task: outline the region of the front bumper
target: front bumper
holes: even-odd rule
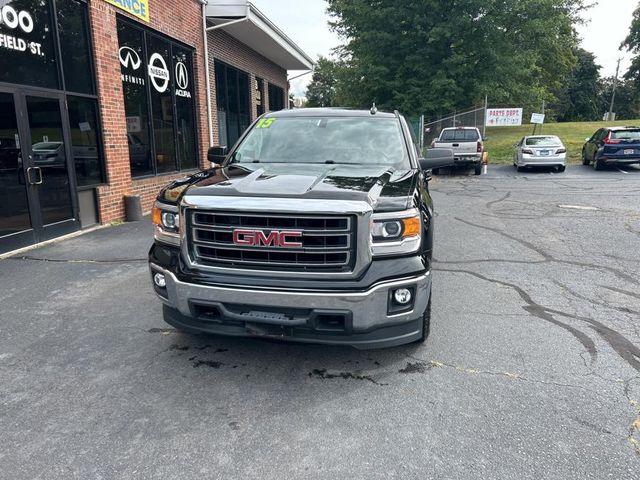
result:
[[[419,339],[422,333],[422,319],[430,298],[431,288],[431,273],[427,272],[417,276],[380,282],[363,291],[339,290],[323,290],[271,289],[217,285],[204,285],[182,282],[172,272],[152,263],[151,274],[160,273],[165,276],[166,288],[160,290],[155,286],[156,292],[165,305],[165,320],[177,328],[194,333],[199,332],[235,336],[249,336],[285,339],[302,342],[354,346],[358,348],[385,348],[413,342]],[[397,306],[392,307],[391,292],[400,287],[409,288],[414,294],[414,302],[408,309],[398,313]]]

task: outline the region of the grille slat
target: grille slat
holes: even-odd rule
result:
[[[187,213],[189,241],[192,246],[191,254],[198,263],[209,266],[235,267],[261,270],[347,272],[352,271],[355,257],[355,220],[348,216],[324,216],[244,213],[209,211],[205,212],[198,210]],[[301,247],[286,248],[269,245],[237,245],[233,243],[234,231],[239,230],[262,230],[267,237],[273,231],[285,232],[290,231],[301,232],[303,236],[296,240],[302,243]]]

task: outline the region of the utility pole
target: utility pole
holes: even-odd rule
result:
[[[616,72],[613,85],[613,90],[609,111],[607,121],[612,121],[613,114],[615,102],[616,92],[621,61],[623,57],[619,57],[618,60],[617,65]]]

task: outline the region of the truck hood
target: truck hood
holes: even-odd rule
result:
[[[164,201],[177,201],[184,196],[227,196],[308,199],[346,200],[367,202],[375,211],[391,211],[405,209],[411,207],[413,194],[419,174],[418,170],[397,170],[382,166],[328,165],[291,164],[248,164],[212,169],[174,183],[161,193],[160,199]]]

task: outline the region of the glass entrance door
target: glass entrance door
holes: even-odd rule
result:
[[[36,240],[30,213],[29,199],[19,132],[17,112],[15,99],[13,93],[0,91],[0,253],[36,242]]]
[[[5,252],[72,232],[80,228],[76,213],[75,184],[70,167],[68,132],[63,117],[63,96],[56,94],[33,93],[5,90],[0,90],[0,253]]]

